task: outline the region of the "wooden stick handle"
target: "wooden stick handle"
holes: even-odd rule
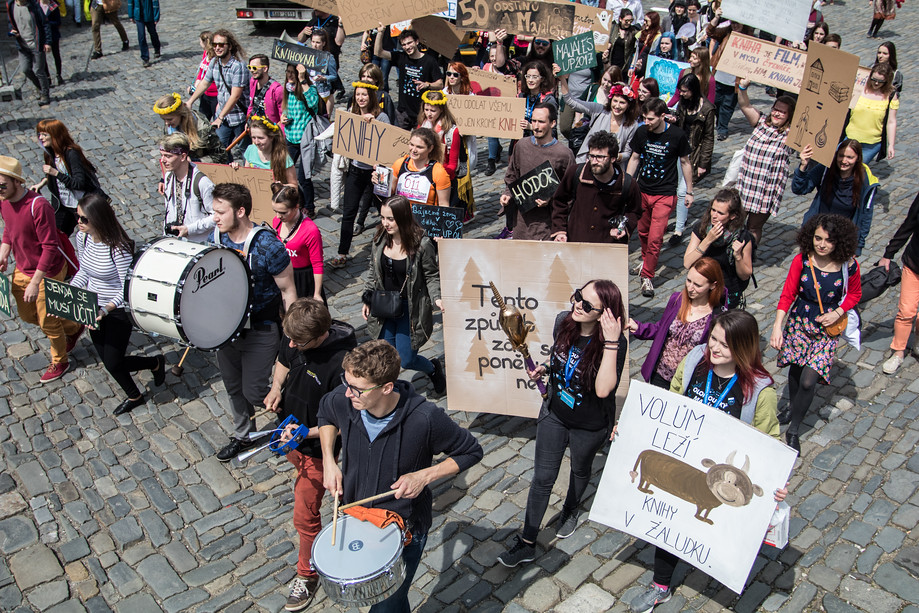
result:
[[[191,346],[187,346],[178,364],[178,367],[181,368],[191,348]]]
[[[339,507],[338,510],[343,511],[352,507],[358,506],[363,504],[377,500],[391,496],[395,494],[397,490],[390,490],[390,491],[382,493],[369,497],[365,498],[349,504]]]
[[[333,527],[331,540],[331,544],[334,548],[336,542],[337,526],[337,522],[339,510],[339,497],[336,492],[334,504],[333,519]]]
[[[248,126],[244,131],[244,132],[239,135],[225,150],[227,152],[231,151],[249,132]]]
[[[251,415],[250,420],[255,420],[259,417],[260,417],[269,413],[273,413],[271,410],[266,408],[256,413],[252,416]]]

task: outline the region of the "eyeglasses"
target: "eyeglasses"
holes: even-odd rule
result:
[[[217,42],[215,41],[211,44],[215,47],[223,47],[228,46],[229,43],[227,42]]]
[[[307,348],[308,345],[313,342],[314,339],[306,342],[300,343],[297,342],[290,338],[290,342],[295,348],[299,349],[303,349]]]
[[[77,215],[77,221],[80,223],[85,225],[88,224],[89,220],[86,216],[82,215]]]
[[[254,72],[262,68],[262,66],[248,65],[247,67],[250,71]]]
[[[599,162],[610,158],[610,156],[608,155],[601,155],[589,154],[588,157],[591,161],[595,161]]]
[[[365,389],[361,389],[354,386],[348,383],[345,377],[344,372],[341,375],[341,381],[351,393],[355,398],[360,398],[362,394],[383,387],[385,384],[378,385],[370,388]]]
[[[595,310],[600,311],[604,310],[602,306],[593,306],[589,301],[584,300],[583,295],[581,289],[576,289],[573,295],[573,302],[580,302],[582,310],[586,313],[590,313]]]
[[[445,73],[447,77],[458,77],[461,75],[457,72],[449,71],[446,71]]]

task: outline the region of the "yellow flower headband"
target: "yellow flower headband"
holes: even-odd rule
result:
[[[182,103],[182,100],[179,94],[174,92],[172,95],[175,102],[170,106],[165,108],[161,108],[154,104],[153,109],[157,114],[162,115],[167,115],[173,113],[179,109]]]
[[[261,123],[265,127],[271,131],[275,132],[279,130],[279,126],[263,116],[253,115],[250,119]]]
[[[428,95],[432,92],[426,90],[421,97],[424,103],[436,106],[442,106],[447,104],[447,96],[442,94],[443,97],[439,99],[433,99]]]
[[[357,88],[362,88],[376,91],[380,88],[374,84],[361,81],[352,82],[352,87]]]

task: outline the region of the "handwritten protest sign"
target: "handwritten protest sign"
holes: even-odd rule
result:
[[[379,23],[390,24],[448,10],[448,0],[337,0],[338,12],[347,34],[355,34],[378,27]]]
[[[795,42],[803,42],[810,14],[813,4],[812,0],[785,0],[779,5],[775,5],[775,10],[764,10],[764,3],[760,0],[724,0],[721,6],[724,18],[760,29],[788,40]]]
[[[449,409],[533,417],[538,414],[542,398],[525,372],[522,358],[512,347],[497,321],[498,309],[488,282],[494,282],[507,303],[519,308],[525,320],[535,325],[525,340],[535,363],[545,362],[552,344],[552,332],[557,313],[571,310],[570,296],[588,280],[598,278],[611,279],[622,291],[623,301],[628,300],[627,245],[528,241],[454,240],[439,240],[441,292],[445,307],[443,319]],[[627,391],[628,379],[624,375],[616,392],[621,401]]]
[[[509,186],[509,190],[519,209],[523,212],[527,212],[538,205],[537,200],[547,201],[553,196],[560,182],[558,177],[550,162],[546,161],[531,170]]]
[[[870,67],[859,66],[853,88],[853,93],[849,104],[849,108],[852,109],[856,106],[858,99],[864,91],[865,86],[870,75],[871,69]]]
[[[457,0],[448,0],[448,6],[447,10],[439,12],[433,15],[441,18],[455,20],[457,12]]]
[[[430,237],[455,238],[462,238],[462,233],[464,209],[459,207],[444,207],[411,203],[414,216]]]
[[[97,325],[96,318],[99,312],[98,297],[96,293],[58,281],[44,277],[45,307],[49,314],[85,325]]]
[[[279,39],[274,41],[271,58],[290,64],[301,64],[308,68],[317,70],[323,73],[327,72],[329,61],[332,56],[329,52],[313,49],[305,45],[295,42],[291,42]]]
[[[836,146],[844,125],[859,65],[857,56],[812,41],[808,48],[805,70],[787,144],[796,151],[800,151],[809,144],[813,146],[813,159],[826,166],[831,166],[835,154]]]
[[[662,58],[652,55],[648,55],[648,61],[647,76],[653,78],[657,79],[660,91],[660,96],[664,101],[668,101],[675,94],[680,73],[683,70],[689,68],[689,64]]]
[[[448,97],[447,105],[456,119],[460,134],[465,135],[489,136],[497,138],[520,139],[523,134],[520,122],[525,116],[525,102],[523,98],[516,98],[454,95]]]
[[[349,159],[360,161],[370,165],[389,165],[407,154],[410,132],[377,120],[365,121],[357,115],[339,109],[336,113],[335,130],[332,142],[332,151]]]
[[[785,486],[797,455],[794,450],[726,413],[690,399],[643,382],[633,381],[619,417],[618,435],[610,447],[606,463],[590,513],[590,520],[612,527],[671,552],[738,593],[742,592],[776,507],[772,492]]]
[[[595,47],[595,51],[599,53],[606,49],[610,38],[610,26],[614,21],[612,12],[605,9],[601,9],[583,4],[575,4],[575,15],[572,34],[580,34],[586,32],[592,32],[594,39]]]
[[[8,276],[4,274],[0,274],[0,313],[8,317],[12,318],[13,316],[11,305],[11,301],[10,280]]]
[[[585,32],[552,43],[554,61],[561,68],[557,74],[563,75],[589,68],[595,67],[597,63],[594,40],[592,32]]]
[[[554,40],[562,39],[571,36],[574,23],[575,5],[571,3],[556,3],[539,0],[502,0],[495,2],[484,0],[459,0],[457,4],[457,26],[469,30],[489,30],[506,29],[509,34],[525,35]]]
[[[737,33],[732,32],[725,44],[725,48],[718,64],[718,70],[762,84],[795,93],[799,90],[804,71],[806,52]]]
[[[196,167],[208,177],[216,185],[222,183],[237,183],[245,185],[249,190],[252,196],[252,211],[249,218],[256,223],[269,222],[273,219],[274,213],[271,204],[272,199],[271,186],[273,179],[272,170],[246,167],[241,167],[236,170],[228,165],[196,163]]]
[[[426,46],[447,58],[452,58],[459,47],[463,33],[442,18],[434,16],[425,16],[412,20],[412,28],[416,30],[422,41]]]
[[[468,70],[470,81],[478,83],[482,91],[480,95],[495,97],[516,97],[517,93],[517,79],[515,75],[506,75],[499,73],[486,71],[476,67],[469,67]]]
[[[334,15],[338,15],[337,3],[333,0],[290,0],[293,2]]]

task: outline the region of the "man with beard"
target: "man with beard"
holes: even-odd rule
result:
[[[520,240],[546,240],[550,239],[551,211],[549,206],[551,198],[536,200],[537,206],[525,212],[519,209],[512,196],[510,186],[521,177],[548,160],[558,177],[564,176],[568,168],[574,161],[574,156],[570,149],[553,137],[553,130],[556,125],[557,110],[554,105],[540,103],[534,108],[531,119],[532,135],[517,142],[509,159],[505,177],[506,188],[500,199],[501,207],[513,207],[517,212],[517,220],[514,226],[514,238]]]
[[[597,131],[588,140],[588,163],[569,167],[555,194],[552,209],[552,238],[559,242],[617,243],[628,244],[629,238],[636,226],[640,212],[641,200],[639,191],[634,181],[622,169],[616,161],[619,153],[619,146],[616,136],[606,131]]]
[[[217,351],[217,362],[231,403],[230,412],[235,430],[228,444],[217,453],[217,460],[228,462],[242,452],[255,444],[248,436],[254,429],[254,405],[262,404],[269,391],[269,380],[279,347],[279,327],[282,303],[285,310],[297,299],[293,276],[293,268],[285,247],[270,228],[254,224],[249,218],[252,207],[251,193],[244,185],[223,182],[213,190],[214,243],[236,250],[248,262],[253,282],[253,300],[248,328],[238,337]]]
[[[164,233],[189,239],[196,242],[205,243],[213,232],[214,224],[212,205],[213,182],[199,170],[189,159],[189,141],[185,134],[178,132],[164,137],[160,144],[160,161],[166,173],[161,188],[165,200]]]

